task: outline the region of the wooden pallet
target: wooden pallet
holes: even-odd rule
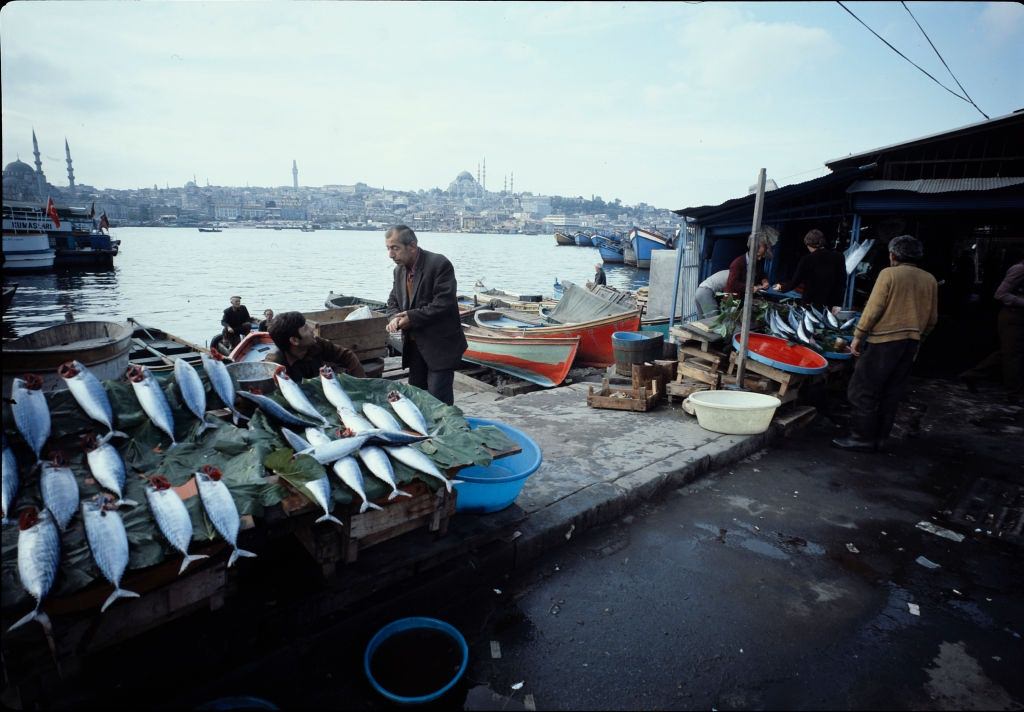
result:
[[[805,374],[794,374],[747,358],[745,368],[747,372],[755,374],[762,378],[745,377],[743,386],[748,388],[776,396],[784,403],[794,400],[798,397],[800,387],[807,378]],[[734,351],[729,358],[728,375],[735,378],[737,369],[737,355]]]
[[[610,387],[607,379],[603,379],[600,391],[595,392],[592,385],[588,388],[587,405],[594,408],[645,412],[654,408],[660,396],[657,381],[652,381],[648,387],[621,389]]]

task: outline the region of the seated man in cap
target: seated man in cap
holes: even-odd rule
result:
[[[853,409],[851,419],[851,433],[848,437],[833,439],[833,445],[845,449],[874,451],[891,432],[899,402],[905,392],[911,369],[922,341],[937,323],[937,280],[930,274],[916,265],[923,257],[922,243],[908,234],[892,238],[889,244],[890,266],[880,272],[855,329],[851,350],[858,360],[846,394]]]
[[[279,314],[274,317],[269,328],[270,335],[277,349],[264,360],[284,365],[290,378],[298,383],[307,378],[319,377],[320,368],[325,365],[331,366],[335,371],[342,370],[350,375],[361,378],[365,377],[365,372],[356,354],[350,349],[341,347],[314,335],[312,327],[300,312],[292,311]]]

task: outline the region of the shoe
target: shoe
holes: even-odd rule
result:
[[[873,440],[864,440],[852,435],[844,438],[834,438],[831,442],[833,446],[841,449],[868,452],[873,452],[877,450],[877,442]]]

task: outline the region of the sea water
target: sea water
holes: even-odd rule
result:
[[[76,320],[123,320],[129,317],[203,346],[221,330],[220,319],[231,295],[239,294],[251,315],[261,320],[263,310],[311,312],[324,309],[324,302],[330,292],[386,302],[391,287],[394,264],[388,259],[384,245],[384,231],[288,230],[229,228],[220,233],[200,233],[194,228],[123,228],[112,231],[122,243],[112,271],[29,274],[4,273],[4,284],[19,283],[13,304],[3,315],[3,337],[19,336],[63,321],[68,310]],[[477,280],[487,287],[525,294],[553,295],[555,279],[583,285],[593,278],[595,264],[602,262],[597,247],[556,246],[553,235],[522,235],[424,232],[418,234],[420,248],[445,255],[453,264],[460,294],[472,294]],[[634,290],[648,283],[649,271],[621,265],[605,265],[609,287]]]

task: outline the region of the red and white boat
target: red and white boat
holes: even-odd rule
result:
[[[497,370],[545,387],[556,387],[564,380],[576,356],[580,341],[578,336],[559,338],[497,333],[493,330],[463,325],[468,347],[463,356],[463,360]]]
[[[268,332],[250,331],[229,354],[229,358],[235,363],[246,362],[262,361],[276,348]]]

